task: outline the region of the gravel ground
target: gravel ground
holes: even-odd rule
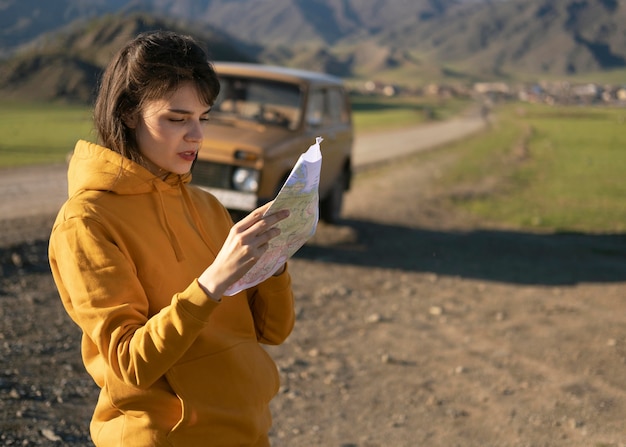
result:
[[[361,172],[346,199],[345,220],[336,226],[320,225],[316,235],[291,261],[298,318],[293,334],[283,346],[267,348],[279,366],[283,385],[273,405],[275,423],[271,434],[274,447],[553,446],[626,447],[626,235],[546,234],[495,227],[452,211],[444,205],[446,193],[432,186],[451,158],[445,151],[406,158]],[[63,311],[47,266],[46,250],[51,214],[10,220],[1,222],[0,274],[0,445],[89,445],[88,426],[97,391],[80,363],[79,332]]]

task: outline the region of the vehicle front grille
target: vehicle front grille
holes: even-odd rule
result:
[[[233,167],[229,165],[215,163],[198,160],[192,170],[192,183],[203,186],[226,189],[231,189],[231,182]]]

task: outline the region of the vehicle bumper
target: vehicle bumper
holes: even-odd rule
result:
[[[222,204],[227,209],[232,210],[251,211],[257,207],[258,201],[256,194],[210,187],[200,186],[199,187],[215,196]]]

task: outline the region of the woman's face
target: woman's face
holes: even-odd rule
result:
[[[189,172],[199,150],[204,136],[204,127],[208,120],[209,107],[200,100],[192,83],[185,83],[169,97],[148,102],[135,120],[129,126],[135,130],[136,141],[140,152],[153,166],[149,166],[150,170],[157,174],[162,170],[177,174],[184,174]]]

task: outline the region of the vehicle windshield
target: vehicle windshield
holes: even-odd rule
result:
[[[293,130],[299,126],[301,117],[301,93],[298,85],[274,81],[238,77],[220,76],[221,91],[212,109],[211,115],[220,118],[230,117],[265,124],[281,126]]]

